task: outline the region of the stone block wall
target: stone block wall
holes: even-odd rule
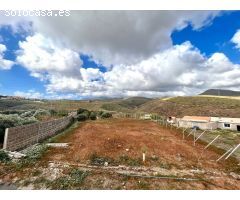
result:
[[[67,117],[61,118],[59,119],[42,122],[26,125],[16,127],[8,128],[5,131],[4,144],[2,148],[10,151],[14,151],[19,150],[42,141],[47,138],[53,136],[65,128],[72,122],[73,116],[69,116]]]

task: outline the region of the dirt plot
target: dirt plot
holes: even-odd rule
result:
[[[75,124],[71,131],[67,131],[51,139],[52,142],[70,143],[67,148],[52,147],[47,149],[40,159],[31,164],[23,163],[25,167],[18,165],[0,166],[0,179],[5,183],[13,184],[20,189],[130,189],[240,189],[240,167],[238,161],[233,158],[216,163],[216,160],[222,152],[218,149],[212,148],[203,151],[206,144],[198,141],[195,147],[190,136],[182,140],[182,131],[164,127],[152,121],[143,121],[131,119],[109,119],[105,120],[88,121],[80,124]],[[142,151],[146,152],[146,163],[142,161]]]
[[[219,153],[213,150],[207,150],[203,151],[205,145],[201,143],[197,143],[195,147],[190,137],[186,140],[182,140],[182,135],[180,131],[170,129],[161,126],[151,121],[143,121],[128,119],[113,119],[111,120],[107,120],[91,121],[83,123],[79,128],[69,135],[64,135],[57,138],[57,142],[66,142],[70,144],[70,147],[66,149],[53,149],[46,155],[44,160],[67,161],[71,163],[89,163],[94,156],[98,158],[105,158],[109,165],[129,164],[132,165],[142,165],[142,152],[146,150],[146,159],[145,166],[161,166],[166,168],[187,169],[206,169],[210,170],[223,169],[228,169],[230,166],[239,164],[234,159],[230,159],[227,161],[216,163],[215,161],[220,155]]]

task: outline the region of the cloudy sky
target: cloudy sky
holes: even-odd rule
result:
[[[0,16],[0,94],[22,96],[36,98],[61,98],[78,99],[108,97],[144,96],[149,97],[195,95],[207,89],[214,88],[240,90],[240,12],[194,11],[71,11],[70,16],[62,17],[7,17],[2,14]]]

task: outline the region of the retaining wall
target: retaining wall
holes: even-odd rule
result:
[[[16,151],[37,143],[43,140],[56,134],[60,131],[67,127],[72,121],[73,120],[73,116],[70,116],[58,119],[49,121],[36,123],[32,124],[9,128],[6,129],[5,132],[3,149],[5,149],[11,151]]]

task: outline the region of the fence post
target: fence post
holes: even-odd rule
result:
[[[8,133],[9,129],[7,128],[6,127],[5,132],[4,138],[3,149],[5,149],[6,151],[7,147]]]
[[[226,160],[239,148],[240,144],[239,144],[230,152],[232,153],[228,153],[230,154],[224,159]]]

